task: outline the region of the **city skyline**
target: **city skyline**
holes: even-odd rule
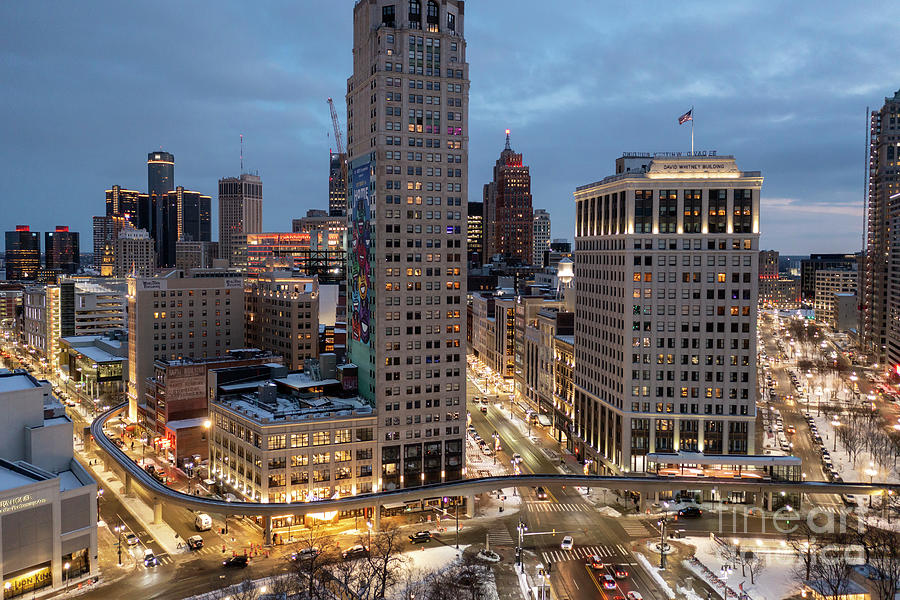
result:
[[[889,63],[890,52],[868,52],[850,37],[863,27],[875,32],[862,43],[883,49],[896,43],[865,24],[876,16],[832,4],[833,27],[809,15],[795,15],[802,26],[788,31],[765,8],[743,3],[715,10],[656,7],[656,24],[643,24],[644,10],[626,8],[614,13],[571,9],[549,23],[527,10],[511,11],[509,2],[469,6],[473,79],[470,192],[476,193],[486,181],[508,126],[533,168],[535,208],[553,208],[553,237],[574,237],[574,185],[601,178],[604,165],[624,151],[688,151],[690,144],[688,128],[677,126],[676,118],[694,104],[696,147],[738,156],[769,174],[764,198],[761,246],[789,253],[856,251],[861,245],[865,107],[875,108],[900,85],[900,68]],[[103,21],[112,30],[102,35],[81,35],[98,27],[91,15],[61,7],[49,15],[30,5],[5,5],[1,10],[19,25],[1,45],[4,78],[19,84],[1,100],[11,125],[2,160],[21,176],[3,181],[3,197],[28,197],[15,220],[42,232],[65,220],[89,244],[90,220],[82,206],[100,206],[103,191],[115,184],[143,191],[145,152],[161,147],[179,157],[179,184],[212,196],[218,179],[234,173],[240,162],[239,134],[244,133],[244,165],[267,181],[266,230],[284,230],[288,220],[327,203],[325,148],[334,146],[326,98],[341,98],[351,61],[351,33],[344,25],[353,5],[315,2],[300,8],[283,4],[254,15],[226,3],[214,14],[178,7],[179,19],[163,22],[142,7],[114,6]],[[682,57],[675,68],[653,44],[628,49],[628,62],[616,58],[626,39],[651,39],[668,27],[667,39],[695,38],[705,43],[678,44]],[[172,37],[171,64],[141,50],[152,43],[115,44],[115,35]],[[505,31],[538,42],[511,51]],[[23,188],[27,179],[46,178],[49,164],[53,173],[44,189]],[[183,93],[144,94],[148,80]],[[234,71],[247,75],[239,89],[224,85]],[[46,90],[65,87],[68,102],[58,104]],[[709,52],[725,39],[733,52]],[[586,71],[577,64],[593,57],[597,66]],[[66,197],[52,193],[66,179]],[[803,219],[802,233],[787,218]],[[834,41],[825,49],[817,45],[825,36]],[[133,21],[147,24],[135,33]],[[109,54],[109,43],[122,51]]]

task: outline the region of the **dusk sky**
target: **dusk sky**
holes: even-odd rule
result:
[[[866,107],[877,108],[900,87],[897,28],[885,20],[884,4],[832,2],[540,2],[529,0],[472,0],[466,4],[465,24],[471,83],[469,122],[469,200],[479,200],[510,127],[513,147],[531,168],[534,206],[551,211],[554,237],[573,238],[574,188],[613,173],[614,159],[624,151],[689,151],[690,125],[677,126],[676,118],[694,105],[696,149],[735,155],[740,169],[763,171],[761,247],[793,253],[857,251],[861,243]],[[162,148],[176,155],[175,184],[216,197],[218,178],[239,174],[239,134],[244,134],[244,169],[258,171],[264,182],[264,226],[269,231],[290,231],[290,220],[313,208],[327,208],[328,149],[334,144],[326,97],[335,97],[346,136],[344,95],[352,57],[352,0],[296,0],[289,2],[55,2],[10,0],[0,3],[0,111],[2,115],[0,231],[24,223],[41,232],[63,223],[81,232],[84,251],[91,246],[91,215],[104,214],[104,191],[114,184],[147,191],[146,152]]]

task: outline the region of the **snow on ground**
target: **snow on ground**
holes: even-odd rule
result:
[[[461,545],[458,550],[452,545],[452,541],[448,541],[449,546],[437,545],[427,547],[423,544],[421,550],[414,550],[404,554],[409,560],[408,566],[414,570],[422,572],[428,572],[440,570],[450,565],[457,560],[468,545]]]
[[[766,555],[766,566],[760,575],[756,577],[756,583],[751,585],[749,574],[743,577],[739,566],[726,579],[726,586],[738,592],[740,583],[753,600],[780,600],[796,594],[798,587],[794,573],[795,559],[782,553]],[[694,556],[714,574],[719,574],[724,563],[719,554],[719,544],[707,536],[691,536],[684,539],[684,543],[695,547]],[[683,562],[686,566],[703,578],[702,571],[691,565],[688,560]],[[721,586],[717,590],[721,594]]]
[[[676,596],[670,587],[660,574],[658,568],[652,565],[644,555],[636,552],[634,554],[644,570],[650,574],[669,599],[674,599]]]
[[[829,453],[834,466],[844,481],[849,482],[867,482],[871,479],[866,472],[870,467],[871,455],[865,451],[858,453],[855,465],[851,462],[849,455],[843,448],[839,440],[835,451],[834,428],[831,423],[833,415],[827,415],[823,412],[820,416],[816,416],[816,410],[812,406],[809,412],[812,416],[825,446]],[[894,468],[884,471],[875,466],[878,473],[873,478],[879,482],[890,483],[900,483],[900,473]]]

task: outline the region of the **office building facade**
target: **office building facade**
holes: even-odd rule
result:
[[[80,269],[80,237],[78,232],[69,231],[69,226],[58,226],[51,232],[45,232],[45,266],[49,269],[58,269],[61,275],[75,275]]]
[[[155,243],[146,230],[127,227],[120,231],[116,240],[112,245],[114,249],[112,276],[122,278],[129,276],[148,277],[152,275],[156,268],[156,262]],[[105,275],[101,270],[101,275]]]
[[[178,240],[207,242],[211,241],[211,198],[196,191],[186,190],[180,186],[162,196],[159,227],[157,237],[158,267],[175,266],[177,245]]]
[[[221,250],[221,257],[230,261],[232,256],[232,247],[237,237],[249,233],[258,233],[263,231],[263,185],[260,176],[246,173],[242,173],[239,177],[227,177],[219,180],[219,246]]]
[[[347,157],[347,153],[342,153],[330,152],[329,171],[329,209],[328,214],[332,217],[346,217],[347,201],[347,169],[346,165]]]
[[[544,253],[550,251],[551,229],[551,223],[550,214],[545,210],[539,209],[534,211],[533,220],[533,253],[532,264],[539,267],[544,265]]]
[[[509,134],[507,130],[506,145],[493,169],[493,180],[484,185],[485,264],[490,262],[495,255],[500,255],[502,261],[510,264],[531,265],[534,254],[534,224],[529,167],[524,165],[522,154],[515,153],[510,146]]]
[[[176,269],[152,278],[140,277],[128,277],[127,286],[129,346],[128,367],[128,420],[138,422],[138,403],[144,396],[147,378],[153,374],[154,360],[196,359],[220,356],[229,350],[243,347],[244,334],[244,307],[243,276],[229,270],[203,269],[184,271]]]
[[[830,325],[834,322],[836,303],[835,295],[841,293],[857,294],[858,274],[856,270],[843,270],[817,269],[816,274],[814,307],[816,320]]]
[[[39,233],[30,231],[30,227],[26,225],[17,225],[14,231],[5,232],[6,281],[32,281],[36,279],[37,273],[41,266],[41,250]]]
[[[141,197],[146,195],[138,191],[125,189],[118,185],[113,185],[110,189],[105,191],[106,197],[106,216],[115,216],[122,217],[136,225],[138,220],[139,209],[141,202]]]
[[[756,384],[756,342],[758,275],[759,197],[763,179],[759,171],[741,172],[732,156],[698,157],[663,154],[630,153],[616,160],[616,174],[576,189],[575,425],[576,451],[591,473],[646,472],[648,454],[684,451],[712,454],[752,454],[754,447]]]
[[[484,202],[467,202],[467,260],[469,268],[480,268],[484,263],[484,218],[483,216]]]
[[[854,254],[811,254],[809,258],[801,260],[800,270],[801,272],[801,293],[804,300],[809,301],[814,301],[816,289],[816,274],[819,269],[832,270],[850,270],[857,271],[859,261],[859,257]]]
[[[353,75],[348,79],[349,217],[351,236],[348,263],[349,356],[359,368],[359,394],[377,407],[379,417],[377,466],[379,482],[377,491],[464,477],[465,395],[466,226],[468,163],[468,70],[464,32],[464,2],[455,0],[400,2],[385,0],[361,0],[354,5]]]

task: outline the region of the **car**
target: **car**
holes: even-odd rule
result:
[[[562,550],[572,550],[574,546],[574,541],[572,537],[567,535],[563,537],[560,546]]]
[[[480,411],[485,414],[488,412],[488,408],[487,405],[483,405],[480,407]]]
[[[629,573],[626,566],[621,564],[619,565],[614,565],[612,569],[614,577],[617,579],[624,579],[628,577]]]
[[[842,494],[841,497],[843,501],[848,507],[857,506],[857,500],[854,495],[850,494]]]
[[[187,538],[187,545],[190,550],[200,550],[203,546],[203,540],[201,536],[197,535]]]
[[[148,567],[156,566],[158,563],[158,561],[151,549],[145,549],[143,557],[143,564]]]
[[[357,544],[347,549],[342,552],[342,558],[345,560],[351,560],[359,558],[368,555],[368,548],[363,545]]]
[[[514,453],[512,457],[513,460],[517,463],[521,462],[522,461],[522,457],[521,454],[517,453]]]
[[[297,562],[310,560],[314,558],[319,555],[320,551],[317,547],[307,547],[300,550],[291,554],[291,560]]]
[[[617,584],[615,579],[611,575],[607,574],[603,574],[600,578],[600,581],[604,589],[616,589]]]
[[[414,544],[419,543],[425,543],[429,542],[432,538],[432,534],[427,531],[420,531],[408,536],[410,542]]]
[[[149,464],[145,466],[145,470],[149,473],[151,474],[155,473],[155,467],[153,464]]]
[[[683,508],[678,511],[678,517],[687,518],[698,518],[702,516],[703,512],[699,507],[693,506],[690,506]]]
[[[126,544],[130,546],[137,545],[140,541],[138,537],[134,533],[130,532],[125,535]]]
[[[595,554],[590,557],[589,562],[592,569],[599,570],[604,568],[605,566],[600,556]]]
[[[627,600],[643,600],[643,597],[639,592],[635,591],[629,591],[627,594]]]
[[[223,568],[245,568],[248,566],[249,560],[247,556],[241,555],[235,555],[237,556],[230,557],[223,561]]]
[[[791,425],[787,427],[786,432],[788,434],[792,435],[796,433],[796,427],[792,425]]]
[[[543,487],[539,486],[538,486],[536,490],[536,494],[538,499],[542,500],[546,500],[548,497],[546,492]]]
[[[481,451],[484,455],[489,456],[493,455],[493,450],[486,444],[481,447]]]

